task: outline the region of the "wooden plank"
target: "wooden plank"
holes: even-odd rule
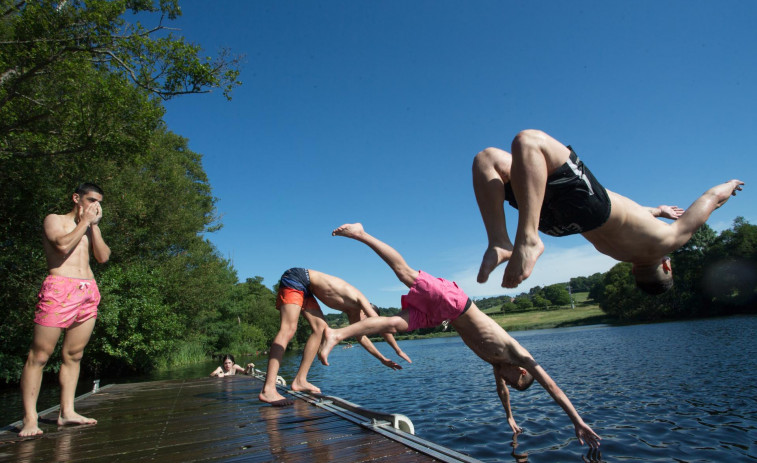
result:
[[[304,401],[296,400],[294,406],[277,408],[259,402],[256,397],[262,385],[260,379],[241,376],[235,377],[137,383],[110,386],[77,402],[77,412],[98,418],[98,425],[57,428],[57,410],[45,416],[41,426],[46,433],[41,437],[21,439],[13,432],[0,433],[0,462],[11,461],[25,463],[64,461],[117,463],[149,460],[165,462],[205,461],[354,462],[421,462],[437,460]]]

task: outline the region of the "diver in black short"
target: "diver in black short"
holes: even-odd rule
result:
[[[473,165],[473,187],[487,233],[489,243],[479,270],[478,281],[483,283],[499,264],[509,260],[501,286],[514,288],[529,276],[544,247],[537,231],[556,236],[580,233],[601,252],[615,259],[632,263],[637,286],[651,294],[658,294],[672,287],[672,271],[667,254],[683,246],[714,211],[740,190],[743,182],[734,179],[709,189],[685,211],[675,206],[643,207],[628,198],[603,188],[572,150],[542,131],[526,130],[517,134],[512,144],[512,154],[496,148],[487,148],[476,155]],[[506,200],[520,211],[515,241],[511,242],[507,233],[503,204]],[[675,221],[669,224],[656,218],[667,218]]]

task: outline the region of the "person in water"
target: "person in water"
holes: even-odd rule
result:
[[[351,238],[368,245],[391,267],[400,281],[410,288],[409,292],[401,298],[402,311],[397,316],[368,318],[352,325],[339,329],[326,328],[318,358],[324,365],[328,365],[328,354],[339,342],[349,337],[385,333],[396,333],[436,326],[448,320],[468,347],[482,359],[492,365],[497,388],[511,428],[516,433],[521,431],[514,419],[510,405],[508,385],[520,391],[527,389],[536,379],[571,419],[580,443],[586,442],[591,447],[598,447],[600,438],[582,419],[564,392],[526,350],[499,325],[481,311],[454,282],[434,277],[425,272],[411,268],[394,248],[367,233],[360,223],[342,225],[333,231],[333,235]]]
[[[296,332],[298,319],[301,313],[312,327],[312,333],[306,343],[298,372],[291,385],[291,390],[320,393],[320,389],[307,381],[307,375],[318,350],[324,330],[327,326],[316,297],[329,307],[346,313],[350,323],[354,323],[366,317],[378,317],[377,313],[365,296],[353,286],[340,278],[310,269],[298,268],[291,268],[284,273],[280,279],[276,305],[281,317],[280,329],[273,341],[270,351],[265,383],[259,395],[259,400],[275,406],[285,406],[293,403],[277,392],[276,379],[286,347]],[[370,353],[386,366],[393,369],[401,369],[400,365],[382,355],[366,336],[358,336],[357,341]],[[411,363],[411,360],[400,348],[391,334],[381,334],[400,357]]]
[[[486,282],[491,272],[502,263],[508,261],[502,283],[503,287],[514,288],[530,276],[537,260],[545,248],[537,231],[553,236],[563,236],[580,233],[602,253],[621,261],[632,263],[637,286],[650,294],[660,294],[673,286],[672,271],[668,254],[684,245],[713,212],[739,191],[744,183],[734,179],[709,189],[685,211],[675,206],[644,207],[625,197],[604,188],[581,161],[570,146],[566,146],[542,131],[526,130],[519,133],[512,142],[512,154],[497,148],[487,148],[476,155],[473,164],[473,186],[488,238],[488,246],[483,257],[477,279],[481,283]],[[503,205],[506,200],[520,212],[514,243],[509,239]],[[676,220],[672,223],[661,222],[658,217]]]
[[[111,252],[101,234],[99,223],[103,215],[102,202],[104,193],[100,187],[92,183],[81,183],[72,195],[73,207],[64,215],[50,214],[43,221],[43,243],[49,274],[42,284],[35,313],[33,338],[21,377],[21,389],[25,415],[19,436],[25,437],[39,435],[44,432],[39,428],[36,406],[42,381],[43,369],[54,350],[61,334],[65,330],[61,352],[62,362],[59,373],[61,392],[61,399],[58,425],[96,424],[97,420],[79,415],[74,408],[74,400],[84,348],[88,344],[97,316],[97,310],[101,297],[90,264],[90,255],[99,263],[108,262]]]
[[[254,363],[248,363],[246,368],[243,368],[235,363],[234,355],[227,354],[222,357],[222,365],[215,369],[210,375],[211,377],[218,376],[216,377],[233,376],[238,373],[243,374],[251,374],[254,368]]]

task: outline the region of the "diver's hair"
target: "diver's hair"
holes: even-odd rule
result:
[[[231,354],[227,354],[222,357],[222,363],[224,363],[227,359],[231,360],[233,364],[235,364],[235,360],[233,355]]]
[[[103,190],[97,185],[93,183],[88,182],[84,182],[79,184],[76,188],[74,193],[81,195],[83,195],[89,192],[94,192],[104,196]]]
[[[523,391],[527,390],[534,382],[534,377],[530,373],[526,372],[526,374],[522,376],[518,382],[518,384],[513,386],[516,390]]]
[[[664,293],[674,286],[674,282],[672,278],[667,278],[665,279],[659,279],[652,281],[641,281],[638,279],[636,279],[636,286],[640,289],[648,294],[653,295],[658,295]]]

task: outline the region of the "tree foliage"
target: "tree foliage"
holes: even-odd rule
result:
[[[709,226],[705,225],[698,230],[687,244],[672,254],[674,288],[659,296],[649,296],[637,289],[634,284],[630,263],[619,263],[605,274],[602,284],[597,290],[600,307],[607,313],[622,320],[650,320],[684,318],[719,315],[757,311],[757,227],[746,222],[742,217],[735,219],[733,227],[717,235]]]
[[[274,294],[258,280],[253,284],[238,283],[235,271],[204,236],[220,228],[210,184],[202,167],[201,155],[188,149],[187,140],[164,127],[162,101],[179,95],[220,89],[228,98],[238,79],[237,58],[222,50],[216,58],[202,58],[199,46],[187,42],[164,25],[181,13],[176,0],[0,1],[0,201],[3,205],[0,218],[0,269],[4,277],[0,284],[3,301],[0,340],[7,348],[0,351],[0,378],[9,383],[18,379],[33,330],[33,306],[47,268],[40,240],[44,216],[69,212],[73,188],[83,180],[98,183],[104,190],[102,233],[113,252],[109,264],[92,266],[103,296],[94,333],[83,364],[86,373],[142,372],[171,362],[188,345],[196,346],[200,355],[233,348],[253,352],[265,348],[277,331],[278,314],[273,307]]]

